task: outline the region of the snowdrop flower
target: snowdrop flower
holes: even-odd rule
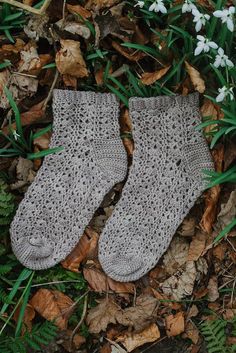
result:
[[[226,66],[230,68],[234,67],[234,65],[232,61],[228,58],[228,56],[224,54],[224,50],[221,48],[219,48],[218,51],[218,53],[215,58],[215,62],[213,64],[217,69],[219,66],[224,67]]]
[[[232,32],[234,31],[234,18],[235,8],[234,6],[230,6],[228,9],[218,10],[214,12],[213,13],[214,16],[221,19],[222,23],[226,23],[228,30]]]
[[[191,12],[195,9],[196,9],[196,6],[189,0],[185,0],[183,5],[182,8],[182,13]]]
[[[209,52],[210,48],[217,49],[218,47],[218,46],[215,42],[211,41],[205,37],[200,35],[197,35],[198,42],[197,44],[197,48],[195,50],[194,54],[195,56],[199,55],[202,51],[206,53],[207,52]]]
[[[164,5],[163,0],[155,0],[151,6],[149,7],[149,11],[160,12],[164,14],[167,13],[167,10],[165,6]]]
[[[194,17],[193,22],[196,22],[195,29],[198,33],[201,29],[203,25],[204,26],[206,22],[206,20],[209,20],[210,18],[211,17],[207,14],[203,14],[199,12],[197,8],[196,8],[192,10],[192,13]]]
[[[15,140],[16,142],[18,138],[19,137],[21,136],[15,131],[17,130],[13,130],[12,133]]]
[[[137,6],[141,8],[143,8],[144,4],[145,4],[144,1],[137,1],[137,2],[134,6],[136,7]]]
[[[225,87],[227,86],[223,86],[223,87],[218,89],[219,94],[218,95],[216,98],[216,102],[222,102],[228,95],[230,99],[230,100],[234,100],[233,88],[232,87],[230,88]]]

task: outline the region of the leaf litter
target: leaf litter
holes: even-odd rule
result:
[[[103,273],[97,257],[97,242],[105,223],[111,214],[120,196],[123,184],[113,188],[97,212],[75,248],[61,264],[61,269],[73,275],[73,279],[83,276],[86,281],[90,295],[95,299],[87,307],[84,322],[90,335],[85,334],[84,327],[80,327],[73,340],[76,349],[83,347],[83,352],[89,352],[90,337],[101,353],[122,352],[131,352],[146,343],[157,342],[165,336],[171,337],[180,336],[191,339],[190,349],[197,352],[201,339],[196,323],[205,317],[201,312],[202,306],[228,318],[236,314],[236,301],[228,296],[222,296],[221,289],[231,289],[228,268],[235,274],[236,259],[235,252],[236,242],[234,236],[222,239],[221,243],[212,248],[208,248],[215,235],[232,221],[236,216],[236,190],[217,186],[205,192],[189,215],[182,222],[167,251],[154,269],[140,280],[134,283],[120,283],[113,280]],[[97,90],[103,90],[106,83],[106,51],[112,51],[111,65],[108,71],[110,75],[117,71],[121,82],[125,81],[124,72],[133,65],[139,69],[141,64],[142,71],[139,76],[144,86],[162,83],[172,66],[173,54],[162,38],[168,34],[159,28],[160,35],[148,32],[138,20],[129,18],[125,3],[118,0],[89,0],[84,5],[69,1],[65,6],[63,15],[62,1],[59,5],[53,2],[44,16],[30,16],[25,26],[23,39],[17,37],[15,44],[1,43],[0,50],[0,61],[11,60],[13,66],[0,70],[0,107],[8,111],[10,107],[2,88],[7,85],[20,109],[22,126],[37,132],[53,119],[49,104],[45,110],[45,101],[48,97],[55,75],[55,65],[60,74],[56,86],[62,88],[82,89],[83,85],[96,85]],[[24,323],[30,330],[35,317],[54,321],[63,336],[62,345],[66,351],[70,351],[70,341],[81,314],[74,316],[77,305],[74,294],[67,292],[66,287],[47,286],[48,288],[41,287],[33,292],[27,305],[24,317]],[[10,168],[7,162],[7,172],[11,177],[10,188],[22,197],[33,180],[42,161],[38,165],[21,157],[12,159]],[[206,86],[203,74],[187,61],[185,61],[187,76],[184,83],[175,87],[184,94],[188,94],[193,88],[201,93],[205,92]],[[131,134],[132,126],[128,111],[121,102],[121,126],[122,138],[131,163],[134,147]],[[235,144],[228,144],[226,150],[220,145],[212,152],[217,171],[224,171],[224,161],[228,166],[235,161],[236,149]],[[159,51],[169,57],[167,62],[154,62],[148,53],[123,46],[122,42],[132,42],[142,45],[150,43],[158,45]],[[203,116],[216,120],[223,118],[223,113],[217,105],[205,97],[201,104],[201,112]],[[47,133],[34,140],[33,146],[35,151],[48,149],[51,133]],[[212,139],[210,132],[215,128],[214,124],[205,128],[209,144]],[[10,133],[6,121],[2,126],[2,131],[6,134]],[[15,311],[14,319],[18,321],[19,311]],[[94,40],[94,52],[91,45]],[[87,59],[92,52],[92,59]],[[16,128],[14,121],[11,127]],[[48,63],[53,65],[47,68]],[[102,336],[106,343],[102,342]]]

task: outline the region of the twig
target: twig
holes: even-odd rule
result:
[[[57,82],[59,75],[59,73],[57,69],[55,75],[55,76],[49,91],[47,98],[46,98],[44,103],[42,107],[42,110],[46,109],[46,107],[48,103],[51,98],[53,90]]]
[[[20,1],[12,0],[0,0],[0,2],[8,4],[12,6],[14,6],[22,9],[29,12],[33,13],[37,15],[43,15],[50,4],[51,2],[51,0],[45,0],[44,4],[42,5],[40,9],[36,9],[30,6],[19,2]]]
[[[81,318],[79,322],[73,331],[70,337],[70,351],[72,351],[73,344],[73,340],[76,333],[84,321],[86,314],[87,310],[88,298],[88,294],[86,294],[84,301],[83,310]]]

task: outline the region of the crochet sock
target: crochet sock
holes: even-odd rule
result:
[[[177,228],[205,187],[202,177],[202,169],[213,168],[211,157],[205,140],[201,133],[195,130],[195,126],[200,123],[200,117],[198,105],[198,94],[192,94],[185,97],[181,96],[148,98],[133,98],[128,102],[133,125],[133,135],[135,143],[135,149],[131,169],[120,199],[111,217],[106,224],[99,243],[99,260],[105,272],[112,278],[119,281],[128,281],[137,280],[155,266],[162,255],[166,250]]]
[[[15,217],[11,225],[11,239],[13,251],[21,263],[27,267],[38,270],[51,267],[65,258],[77,243],[85,228],[104,197],[114,184],[121,181],[125,178],[127,170],[127,160],[126,153],[119,135],[119,125],[118,121],[119,105],[113,94],[103,94],[91,92],[81,92],[58,90],[54,90],[53,105],[54,120],[53,125],[53,132],[50,147],[64,146],[61,152],[46,156],[42,165],[34,181],[27,191],[24,199],[20,204]]]

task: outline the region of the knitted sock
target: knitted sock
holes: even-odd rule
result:
[[[118,121],[119,105],[113,94],[99,94],[92,92],[82,92],[54,90],[53,105],[54,120],[52,137],[50,147],[64,146],[64,150],[58,153],[46,156],[43,163],[34,181],[27,191],[24,199],[19,206],[15,217],[11,225],[11,239],[13,251],[21,263],[32,269],[43,269],[51,267],[65,258],[77,243],[85,228],[104,197],[114,184],[121,181],[125,178],[127,170],[127,160],[126,153],[119,135],[119,125]]]
[[[198,106],[198,94],[192,94],[185,97],[181,96],[148,98],[133,98],[128,102],[133,125],[133,135],[135,143],[135,150],[132,164],[127,182],[124,187],[122,196],[106,225],[99,242],[99,260],[105,272],[112,278],[119,281],[128,281],[137,280],[155,266],[162,255],[166,250],[177,228],[205,187],[202,177],[202,169],[211,169],[213,166],[206,142],[201,133],[195,130],[195,126],[200,123],[200,116]]]

